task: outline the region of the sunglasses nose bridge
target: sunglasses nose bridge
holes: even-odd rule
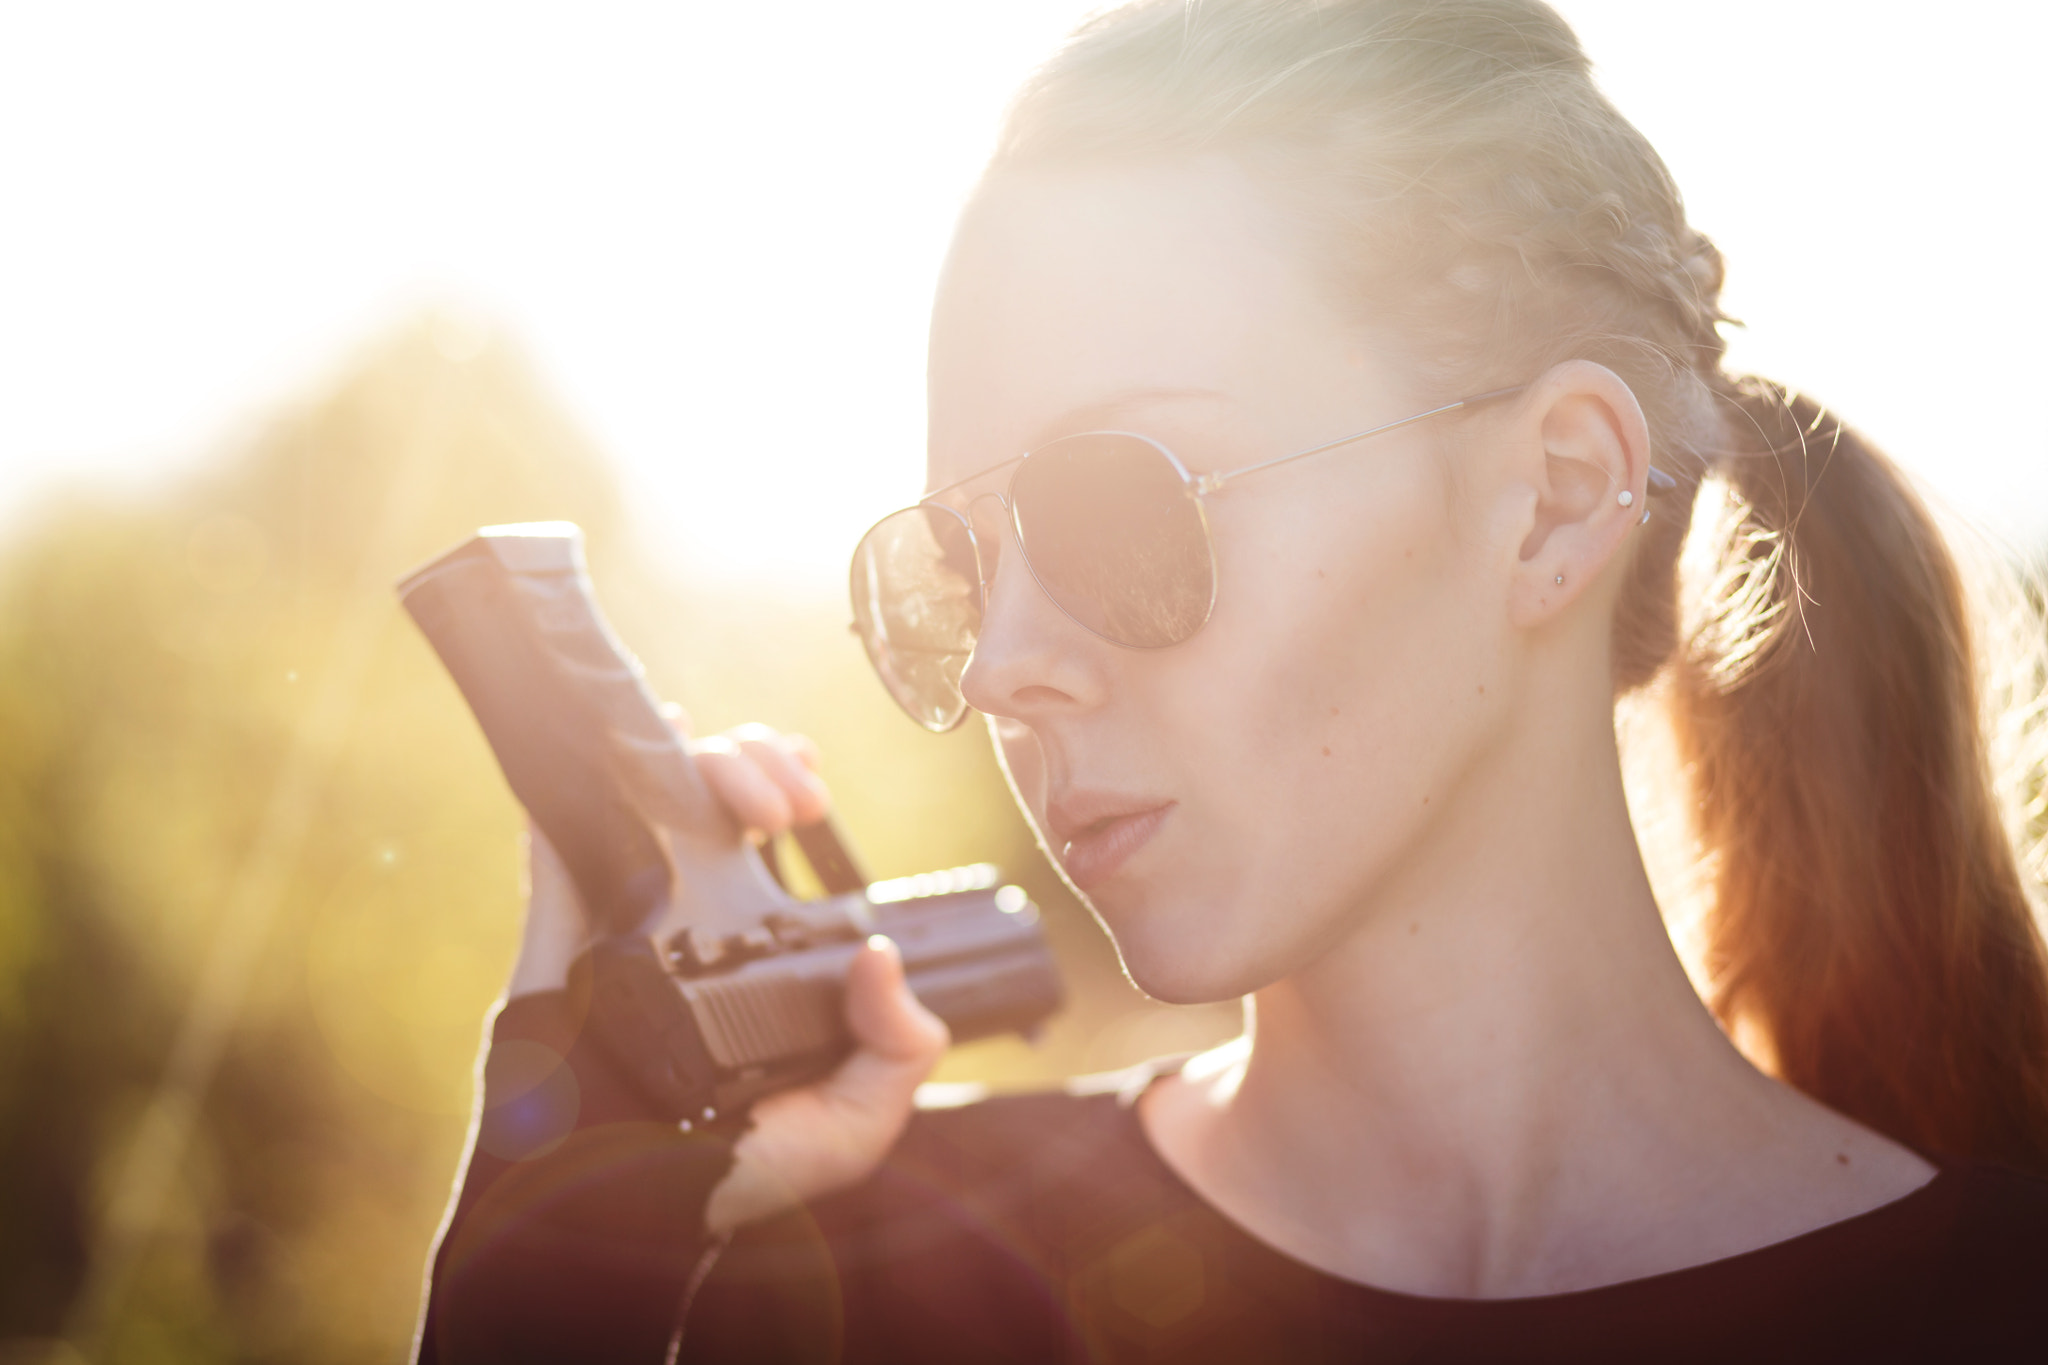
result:
[[[1005,493],[997,490],[989,490],[976,495],[968,500],[962,516],[969,530],[977,561],[977,572],[984,595],[991,589],[1006,539],[1013,539],[1016,534],[1012,521],[1011,505]],[[983,504],[992,501],[996,506],[985,520]]]
[[[974,546],[981,583],[985,630],[987,614],[994,610],[998,573],[1005,555],[1014,553],[1016,566],[1021,570],[1030,593],[1069,619],[1079,621],[1070,608],[1058,600],[1026,553],[1016,505],[1005,490],[988,490],[969,499],[963,512]]]

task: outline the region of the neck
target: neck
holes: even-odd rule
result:
[[[1652,1203],[1671,1189],[1670,1164],[1723,1161],[1732,1125],[1756,1122],[1768,1086],[1729,1046],[1687,980],[1661,923],[1628,817],[1610,717],[1603,705],[1572,713],[1554,696],[1470,779],[1409,857],[1357,912],[1353,933],[1309,967],[1256,993],[1247,1040],[1180,1088],[1182,1106],[1196,1105],[1190,1160],[1241,1180],[1247,1205],[1286,1212],[1275,1239],[1371,1282],[1433,1294],[1516,1293],[1555,1273],[1589,1192],[1636,1184]]]

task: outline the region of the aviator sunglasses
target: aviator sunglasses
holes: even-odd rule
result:
[[[1168,447],[1135,432],[1095,431],[1063,437],[941,489],[875,523],[857,544],[850,571],[854,626],[881,681],[902,709],[926,729],[941,733],[957,726],[969,708],[959,684],[979,634],[987,602],[986,563],[969,517],[937,498],[1012,465],[1006,490],[996,496],[1006,511],[1024,562],[1042,591],[1066,616],[1103,640],[1132,649],[1156,649],[1184,643],[1208,622],[1217,594],[1216,556],[1204,501],[1236,479],[1524,391],[1520,385],[1473,396],[1286,455],[1226,470],[1194,474]]]

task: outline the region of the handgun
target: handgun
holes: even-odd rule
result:
[[[741,1120],[754,1098],[828,1073],[853,1047],[842,1012],[846,964],[870,934],[886,934],[899,945],[911,991],[950,1027],[955,1042],[1035,1029],[1063,1003],[1062,983],[1030,897],[985,864],[870,884],[829,820],[792,831],[825,895],[796,899],[706,785],[633,655],[619,642],[597,604],[578,527],[552,522],[488,528],[402,579],[397,593],[465,697],[515,796],[564,863],[586,913],[592,938],[575,969],[597,1037],[660,1113],[682,1126]]]

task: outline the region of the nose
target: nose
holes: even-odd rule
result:
[[[980,499],[974,509],[976,541],[999,552],[982,551],[986,606],[976,643],[961,678],[961,692],[971,707],[986,714],[1027,722],[1098,706],[1106,694],[1109,646],[1069,618],[1044,592],[1025,563],[1012,522],[991,494],[992,514],[986,516]]]

